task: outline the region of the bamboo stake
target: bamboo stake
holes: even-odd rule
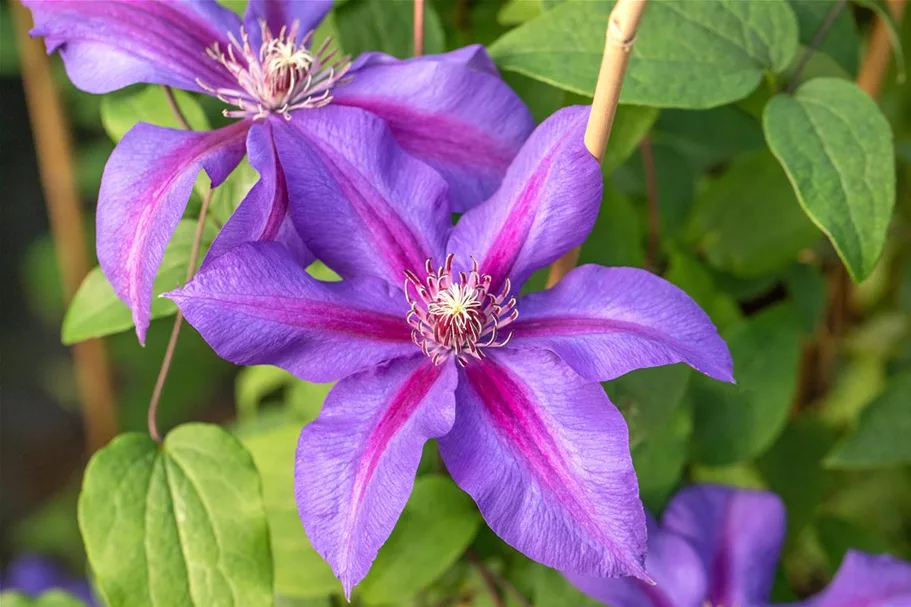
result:
[[[423,54],[424,32],[424,0],[414,0],[414,56],[420,56]]]
[[[602,161],[610,135],[627,66],[641,19],[648,0],[618,0],[609,18],[602,61],[593,99],[592,107],[584,138],[585,146],[598,161]],[[548,289],[560,281],[577,263],[580,251],[578,247],[567,253],[552,265],[547,283]]]
[[[73,167],[71,133],[52,77],[49,61],[42,41],[30,37],[28,32],[31,21],[28,10],[18,2],[14,1],[9,4],[15,26],[17,43],[20,52],[21,72],[37,156],[40,177],[48,212],[50,228],[60,269],[64,301],[69,304],[89,270],[89,259],[86,251],[80,204]],[[93,339],[76,344],[71,347],[88,452],[92,453],[109,442],[117,433],[113,384],[105,347],[101,340]]]

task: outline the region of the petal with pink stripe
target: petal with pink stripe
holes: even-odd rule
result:
[[[456,254],[457,263],[470,264],[471,256],[479,261],[481,271],[493,277],[492,290],[498,290],[503,281],[510,279],[516,292],[534,271],[551,263],[569,250],[583,242],[594,225],[601,199],[603,182],[599,163],[584,146],[584,132],[590,107],[576,106],[559,110],[538,127],[526,142],[508,170],[500,188],[488,201],[466,213],[453,231],[448,247],[449,251]]]
[[[352,82],[333,91],[335,103],[365,109],[386,121],[399,144],[408,152],[436,169],[450,184],[450,196],[454,211],[465,211],[484,201],[496,191],[513,159],[535,126],[528,108],[500,77],[483,47],[475,45],[446,54],[399,60],[375,52],[358,59],[352,69]]]
[[[646,521],[631,460],[626,422],[598,384],[581,379],[553,353],[539,350],[499,350],[480,362],[472,360],[461,372],[456,408],[456,422],[450,433],[440,440],[441,454],[456,483],[474,498],[489,525],[502,539],[531,558],[561,571],[597,577],[632,576],[648,580],[643,564],[646,550]]]
[[[330,392],[318,419],[304,428],[300,437],[296,458],[295,489],[299,512],[311,544],[330,564],[349,597],[353,588],[367,573],[379,549],[389,536],[411,493],[424,442],[449,432],[455,416],[454,392],[458,377],[453,363],[435,366],[423,354],[413,358],[399,359],[386,365],[342,380]]]
[[[377,117],[358,109],[331,105],[314,111],[296,112],[290,122],[274,124],[276,148],[286,176],[293,222],[305,243],[316,256],[345,278],[364,276],[380,277],[397,286],[404,284],[406,270],[421,272],[427,259],[433,258],[439,265],[451,222],[445,182],[433,170],[406,154],[397,144],[387,126]]]
[[[247,151],[251,164],[260,174],[260,178],[222,228],[209,250],[203,265],[204,268],[214,259],[244,242],[264,241],[275,241],[284,244],[302,266],[306,267],[315,259],[296,231],[290,218],[287,186],[284,169],[279,161],[273,138],[273,127],[270,120],[252,125],[247,137]]]
[[[250,365],[269,364],[281,367],[305,380],[319,382],[334,381],[391,359],[412,354],[416,351],[405,316],[409,309],[401,292],[390,288],[384,281],[367,278],[334,283],[318,281],[310,276],[282,245],[261,242],[244,244],[213,261],[186,286],[166,295],[176,302],[187,319],[220,356],[238,364]]]
[[[131,308],[139,342],[144,342],[149,321],[153,283],[165,249],[185,209],[194,183],[200,171],[205,169],[214,187],[223,182],[244,156],[246,135],[249,123],[238,122],[215,131],[197,132],[169,129],[141,123],[132,128],[119,143],[108,160],[103,173],[97,208],[97,252],[100,265],[117,294]]]
[[[733,381],[731,354],[709,317],[686,293],[667,281],[646,271],[633,268],[608,268],[587,264],[573,270],[556,286],[544,292],[530,294],[519,301],[520,316],[512,325],[513,345],[549,349],[557,353],[578,373],[589,380],[606,381],[636,369],[683,362],[718,380]]]
[[[229,44],[228,34],[239,35],[240,19],[231,11],[213,0],[176,1],[172,0],[26,0],[22,3],[31,9],[35,25],[31,35],[44,37],[48,52],[59,50],[70,78],[77,87],[91,93],[107,93],[138,82],[169,85],[188,90],[203,92],[196,79],[212,87],[236,87],[236,81],[226,69],[206,54],[206,49],[217,43],[223,51]]]

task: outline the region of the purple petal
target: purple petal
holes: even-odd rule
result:
[[[389,536],[408,499],[425,442],[448,433],[455,416],[454,395],[457,379],[453,363],[436,366],[421,354],[344,379],[330,391],[319,418],[304,428],[301,434],[296,457],[295,489],[300,516],[312,545],[329,562],[349,597],[352,589],[367,573],[379,549]]]
[[[454,230],[448,247],[462,264],[472,256],[480,262],[481,271],[493,277],[493,292],[509,277],[516,292],[534,271],[551,263],[567,251],[582,243],[594,225],[600,203],[603,183],[599,163],[584,146],[583,138],[590,107],[576,106],[560,110],[547,119],[530,137],[510,167],[501,187],[491,199],[463,216]]]
[[[550,352],[538,350],[498,350],[483,361],[471,360],[462,372],[458,390],[456,422],[451,432],[439,441],[441,454],[454,480],[474,498],[491,529],[509,544],[539,562],[562,571],[600,577],[631,575],[648,580],[643,564],[646,545],[646,521],[629,450],[627,425],[618,410],[612,405],[599,384],[583,380]]]
[[[138,124],[127,133],[114,150],[105,167],[99,194],[96,220],[97,228],[97,253],[101,267],[117,294],[131,308],[139,342],[144,342],[149,320],[153,283],[166,246],[184,211],[194,183],[200,170],[205,170],[214,187],[223,182],[244,156],[244,143],[248,122],[239,122],[214,131],[200,132],[168,129],[142,123]]]
[[[275,243],[246,243],[215,260],[186,286],[166,295],[176,302],[188,320],[221,357],[242,365],[271,364],[285,369],[303,379],[316,382],[334,381],[390,359],[415,353],[418,349],[411,340],[410,329],[404,318],[409,308],[403,295],[374,278],[331,283],[318,281],[305,272],[285,248]]]
[[[32,10],[35,26],[31,33],[35,36],[43,36],[49,53],[59,50],[70,78],[76,86],[90,93],[105,93],[141,82],[169,85],[188,90],[204,92],[197,82],[198,78],[211,87],[236,87],[237,83],[227,70],[206,54],[206,49],[216,43],[224,50],[228,45],[227,34],[239,32],[240,21],[236,15],[213,0],[176,1],[172,0],[23,0],[24,4]]]
[[[720,486],[702,485],[688,487],[680,491],[673,499],[664,514],[662,524],[663,530],[676,534],[686,540],[694,547],[704,563],[708,578],[708,603],[723,605],[753,605],[767,602],[785,534],[785,510],[781,501],[774,493],[736,489]]]
[[[854,551],[848,551],[834,579],[825,590],[811,599],[800,604],[805,607],[911,607],[911,564],[887,555],[872,555]]]
[[[279,162],[275,148],[271,122],[253,124],[247,136],[247,151],[251,164],[260,174],[260,178],[223,227],[210,248],[203,265],[204,268],[213,260],[241,244],[254,241],[277,241],[285,245],[304,268],[316,259],[297,234],[290,217],[286,180],[283,168]]]
[[[299,43],[304,35],[317,28],[320,23],[332,7],[332,0],[249,0],[244,17],[244,21],[247,32],[258,41],[260,36],[260,23],[265,22],[273,36],[278,36],[283,27],[290,29],[296,22],[298,28],[295,41]]]
[[[427,259],[433,258],[440,262],[451,223],[445,184],[435,172],[402,151],[383,122],[366,112],[353,108],[329,106],[316,111],[297,111],[291,120],[274,129],[277,149],[287,180],[292,219],[304,241],[314,254],[343,277],[373,276],[383,278],[398,287],[404,283],[406,270],[421,271]]]
[[[703,607],[706,590],[705,573],[702,562],[693,548],[683,539],[659,529],[651,516],[648,516],[648,555],[646,559],[646,569],[655,582],[655,586],[635,578],[609,579],[567,574],[567,579],[588,596],[614,607]]]
[[[581,376],[594,381],[607,381],[636,369],[683,362],[710,376],[723,381],[732,381],[732,359],[726,344],[709,318],[693,300],[676,286],[646,271],[632,268],[607,268],[595,265],[587,265],[572,270],[558,285],[547,291],[528,295],[518,303],[519,317],[512,325],[514,345],[552,349]]]
[[[391,55],[380,52],[368,52],[360,54],[354,61],[350,69],[351,73],[355,73],[362,68],[380,65],[403,63],[449,63],[499,77],[499,72],[483,45],[473,44],[446,53],[438,54],[424,55],[403,60]]]
[[[470,47],[447,55],[401,61],[377,55],[360,62],[351,82],[333,91],[334,103],[362,108],[376,114],[389,124],[397,141],[406,151],[435,168],[450,184],[451,203],[454,211],[465,211],[486,199],[495,192],[511,162],[534,127],[534,121],[525,105],[496,73],[483,49]]]

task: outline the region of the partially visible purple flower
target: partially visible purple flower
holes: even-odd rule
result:
[[[87,580],[72,576],[53,560],[37,555],[25,555],[19,557],[11,563],[0,580],[0,591],[13,591],[34,597],[51,590],[63,590],[82,600],[87,605],[92,606],[97,605]]]
[[[331,0],[250,0],[243,21],[213,0],[23,0],[35,19],[34,35],[44,37],[49,52],[59,51],[72,82],[90,93],[105,93],[139,82],[156,83],[215,96],[236,108],[224,112],[239,122],[211,132],[187,132],[138,123],[119,143],[106,165],[99,195],[97,219],[98,259],[117,295],[131,307],[139,339],[143,343],[149,320],[153,282],[166,245],[183,213],[197,174],[204,169],[215,187],[225,180],[247,152],[261,178],[210,248],[209,261],[243,241],[282,241],[305,262],[313,260],[288,221],[289,199],[278,134],[294,129],[288,122],[295,115],[307,114],[307,125],[355,121],[368,112],[387,122],[398,144],[439,171],[451,185],[453,210],[466,210],[492,194],[534,123],[526,107],[501,79],[482,46],[472,46],[443,55],[401,60],[378,53],[367,53],[351,64],[346,57],[337,57],[324,45],[312,48],[313,31],[331,8]],[[304,141],[316,155],[331,156],[335,142],[309,134]]]
[[[650,518],[646,568],[656,584],[652,585],[636,579],[607,579],[567,573],[566,578],[588,595],[613,607],[764,607],[769,605],[774,575],[785,534],[785,509],[779,498],[773,493],[710,485],[697,485],[685,488],[674,497],[663,516],[661,527]],[[852,551],[848,553],[830,586],[820,594],[793,607],[911,607],[911,565],[887,556],[873,556]]]
[[[293,219],[309,249],[347,279],[337,284],[315,281],[278,244],[245,244],[213,262],[188,285],[169,295],[218,354],[239,364],[274,364],[310,381],[337,381],[318,419],[303,429],[296,456],[296,493],[300,515],[311,543],[330,563],[348,593],[363,578],[406,504],[425,441],[438,437],[441,454],[454,480],[474,498],[493,531],[529,557],[559,569],[600,576],[632,575],[644,579],[645,517],[629,452],[627,425],[599,383],[637,368],[683,362],[725,382],[732,380],[729,350],[704,312],[682,291],[648,272],[629,268],[579,267],[551,291],[516,297],[528,276],[584,241],[595,221],[602,195],[601,167],[582,144],[589,107],[564,108],[544,122],[525,143],[492,199],[467,212],[452,229],[445,183],[431,170],[402,153],[383,124],[367,118],[345,130],[296,119],[300,132],[336,142],[331,162],[302,146],[285,161],[291,193],[302,201]]]

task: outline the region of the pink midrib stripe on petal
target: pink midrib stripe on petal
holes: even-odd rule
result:
[[[493,239],[492,245],[485,257],[481,266],[485,273],[493,277],[492,290],[497,290],[512,271],[515,263],[524,247],[535,221],[541,197],[554,156],[560,147],[558,142],[544,157],[535,169],[519,195],[515,204],[511,205],[507,216],[503,218],[502,226]]]
[[[391,100],[351,95],[337,99],[339,104],[362,108],[381,117],[388,123],[400,145],[407,150],[420,158],[461,167],[469,167],[472,171],[500,175],[507,169],[518,149],[494,138],[466,120],[454,120],[452,115],[443,115],[427,111],[415,111]]]
[[[420,271],[429,255],[429,248],[423,245],[410,226],[403,222],[397,211],[390,206],[379,192],[345,159],[314,138],[309,141],[320,149],[327,168],[332,174],[353,209],[359,216],[381,250],[377,251],[378,257],[386,262],[388,279],[394,284],[399,284],[404,280],[405,270]],[[361,192],[369,192],[371,200],[365,199]],[[348,171],[341,169],[342,164],[347,167]]]
[[[357,536],[355,532],[360,520],[360,510],[371,481],[388,447],[398,433],[413,416],[445,369],[442,365],[433,365],[428,358],[405,381],[390,400],[388,407],[382,413],[375,427],[366,440],[364,449],[358,461],[356,474],[352,489],[352,501],[347,523],[344,528],[345,538],[345,548],[342,555],[342,571],[347,571],[353,555],[352,549]]]
[[[161,57],[147,56],[143,49],[148,48],[162,56],[167,57],[170,63],[179,67],[185,78],[192,79],[197,77],[213,82],[206,82],[211,86],[222,86],[232,84],[235,79],[214,60],[210,60],[205,54],[205,49],[218,42],[220,49],[225,50],[229,44],[225,32],[220,32],[202,16],[190,11],[186,13],[177,11],[165,2],[119,2],[83,1],[78,3],[70,2],[60,6],[62,14],[59,18],[64,18],[69,5],[78,5],[75,19],[96,18],[101,21],[98,29],[80,28],[77,34],[62,35],[69,41],[95,43],[113,46],[110,31],[110,23],[119,21],[127,25],[118,35],[129,41],[134,28],[130,24],[145,15],[157,20],[167,22],[187,40],[179,36],[160,39],[156,36],[145,35],[140,46],[122,45],[117,47],[119,51],[152,64],[159,62]],[[201,60],[198,64],[186,59],[198,54]],[[208,74],[198,73],[201,65],[208,66]],[[52,38],[62,37],[53,33]]]
[[[404,318],[364,309],[327,302],[275,296],[249,296],[220,294],[216,297],[212,296],[202,297],[194,295],[187,299],[193,302],[216,302],[223,306],[227,304],[233,307],[233,311],[255,318],[310,330],[319,330],[356,337],[395,342],[412,342],[410,326],[405,322]]]
[[[146,261],[146,245],[151,234],[150,226],[161,207],[162,200],[167,197],[175,182],[184,177],[187,169],[197,163],[201,163],[207,154],[218,152],[218,148],[228,145],[233,140],[242,138],[246,133],[248,125],[242,121],[227,127],[211,131],[207,135],[188,140],[185,144],[176,148],[164,159],[159,162],[163,173],[171,173],[149,196],[150,202],[142,211],[136,225],[135,237],[129,247],[127,256],[128,278],[128,296],[135,314],[140,298],[138,291]],[[180,168],[172,171],[171,168],[178,164],[170,159],[181,159],[187,152],[191,156],[179,164]],[[149,181],[158,182],[160,177],[157,175]]]
[[[515,340],[538,337],[553,338],[594,335],[593,334],[620,333],[631,334],[661,344],[685,355],[687,361],[699,361],[702,357],[700,353],[665,332],[633,322],[593,317],[560,316],[558,317],[520,318],[510,325]]]
[[[259,240],[266,241],[273,241],[278,237],[280,229],[287,215],[288,209],[288,193],[285,173],[280,161],[270,129],[270,143],[275,174],[272,202],[263,230],[260,235]]]
[[[589,505],[584,496],[584,490],[572,476],[566,461],[566,457],[536,410],[538,407],[528,389],[520,379],[512,377],[506,368],[487,360],[482,362],[472,361],[465,369],[468,379],[485,408],[488,417],[498,432],[504,435],[520,460],[525,462],[536,481],[548,489],[576,521],[582,522],[594,535],[601,535],[599,527],[588,511]]]

